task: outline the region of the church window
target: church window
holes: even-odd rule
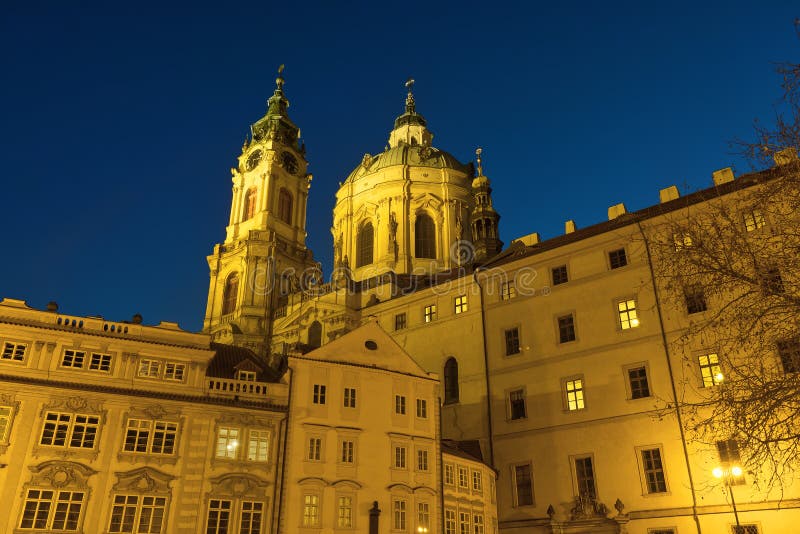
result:
[[[435,233],[435,225],[431,217],[425,214],[421,214],[417,216],[415,223],[415,257],[420,258],[428,258],[435,259],[436,255],[435,248],[436,244]]]
[[[257,195],[257,187],[252,187],[248,189],[245,195],[245,199],[242,218],[242,222],[251,219],[255,215],[255,211]]]
[[[318,321],[314,321],[310,326],[308,332],[308,343],[310,347],[317,348],[321,346],[322,336],[322,324]]]
[[[239,278],[238,273],[231,273],[226,280],[223,294],[222,315],[226,315],[232,313],[236,307],[238,292]]]
[[[357,258],[356,267],[361,267],[373,263],[374,231],[372,224],[368,222],[361,227],[358,233],[357,242]]]
[[[284,188],[279,190],[278,203],[278,218],[287,224],[292,224],[292,219],[293,199],[291,194]]]
[[[455,358],[451,357],[446,362],[444,368],[444,385],[445,393],[444,400],[445,404],[459,402],[458,366],[458,364]]]

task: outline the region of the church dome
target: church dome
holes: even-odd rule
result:
[[[345,182],[350,182],[362,176],[370,175],[392,166],[403,165],[415,167],[425,167],[437,169],[452,169],[468,175],[472,174],[470,165],[459,162],[454,156],[447,152],[430,146],[401,143],[377,155],[365,154],[360,165],[351,172]]]

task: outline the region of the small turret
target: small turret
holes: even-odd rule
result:
[[[494,209],[492,205],[490,181],[483,173],[481,154],[483,150],[479,147],[476,151],[477,167],[477,175],[472,182],[472,190],[474,197],[474,207],[471,215],[472,233],[472,239],[475,249],[475,261],[479,263],[484,261],[499,253],[502,249],[503,244],[499,237],[499,224],[500,216]]]

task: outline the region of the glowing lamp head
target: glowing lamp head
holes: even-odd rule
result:
[[[731,469],[731,471],[732,475],[737,477],[741,476],[743,471],[742,470],[740,466],[733,466]]]
[[[722,477],[724,473],[722,468],[721,467],[717,467],[712,470],[712,472],[713,476],[717,478],[722,478]]]
[[[238,446],[238,442],[236,440],[232,440],[227,446],[228,451],[229,450],[233,450]]]
[[[723,373],[719,372],[714,375],[715,382],[720,383],[724,381],[724,377]]]
[[[638,327],[640,323],[638,319],[632,319],[631,322],[630,321],[632,327]]]

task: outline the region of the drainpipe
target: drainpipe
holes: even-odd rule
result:
[[[490,379],[489,374],[488,347],[486,333],[486,313],[483,293],[483,289],[478,279],[478,272],[484,269],[479,267],[473,273],[473,279],[479,289],[483,347],[484,365],[485,384],[486,388],[487,408],[488,442],[488,448],[490,465],[495,469],[494,458],[493,435],[492,407],[491,400]]]
[[[290,424],[293,383],[293,370],[287,367],[287,372],[289,375],[287,413],[285,418],[280,422],[283,427],[283,439],[280,464],[276,468],[280,468],[280,477],[279,498],[273,500],[273,527],[272,531],[278,534],[281,532],[281,517],[284,506],[284,498],[285,476],[287,465],[287,447]],[[277,510],[274,509],[277,503]]]

